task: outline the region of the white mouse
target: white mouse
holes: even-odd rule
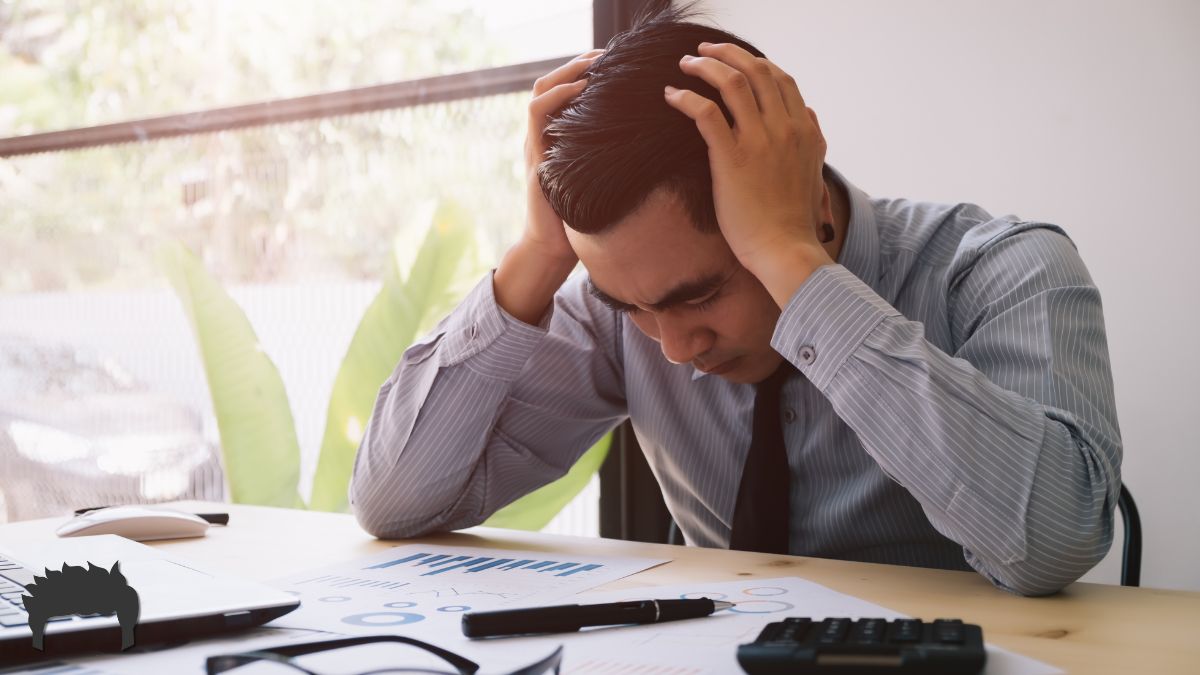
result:
[[[118,535],[132,540],[143,541],[204,536],[209,526],[208,522],[193,514],[168,508],[132,505],[108,507],[87,512],[71,519],[57,529],[56,534],[60,537],[85,536],[107,534]]]

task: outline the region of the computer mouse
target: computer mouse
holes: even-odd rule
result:
[[[163,507],[129,505],[108,507],[94,510],[72,518],[57,529],[56,534],[60,537],[85,536],[105,534],[113,534],[137,541],[143,541],[204,536],[209,526],[208,522],[194,514]]]

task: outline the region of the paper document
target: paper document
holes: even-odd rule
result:
[[[736,659],[737,646],[754,640],[765,624],[791,616],[900,618],[905,615],[796,577],[650,587],[570,595],[665,561],[623,558],[549,559],[543,554],[415,545],[392,549],[386,553],[287,578],[280,585],[303,597],[302,607],[262,628],[242,634],[143,654],[73,660],[56,665],[67,669],[46,672],[94,675],[121,673],[201,672],[204,656],[304,640],[327,639],[333,635],[394,634],[422,639],[479,662],[482,674],[504,673],[564,646],[563,674],[709,675],[742,673]],[[705,618],[645,625],[594,628],[575,633],[469,641],[460,631],[461,612],[476,609],[571,603],[584,604],[632,600],[705,597],[736,602],[736,607]],[[1053,666],[988,644],[987,675],[1049,675],[1063,672]],[[390,664],[362,657],[339,665],[358,672]],[[468,561],[472,563],[429,576],[431,571]]]
[[[902,618],[906,615],[799,578],[781,578],[641,588],[612,592],[587,593],[572,600],[581,604],[632,600],[705,597],[737,603],[735,607],[704,618],[644,625],[586,629],[576,634],[509,638],[463,647],[463,653],[481,663],[520,662],[519,655],[541,653],[560,643],[565,646],[563,673],[618,675],[622,673],[688,675],[736,674],[743,672],[735,659],[737,646],[754,640],[765,625],[794,615],[819,619],[830,617],[861,617]],[[1047,675],[1064,672],[1052,666],[988,644],[987,675]]]
[[[551,555],[541,552],[405,544],[374,555],[283,578],[271,584],[301,597],[301,607],[264,627],[225,637],[185,643],[177,647],[148,646],[122,655],[57,660],[40,671],[57,675],[94,675],[178,673],[202,673],[205,656],[346,635],[402,635],[424,640],[471,658],[482,653],[481,673],[494,673],[531,662],[538,654],[504,649],[482,650],[461,635],[461,613],[472,610],[563,603],[568,597],[663,563],[668,559]],[[365,662],[342,665],[358,672],[389,664]],[[500,659],[489,661],[489,651]],[[549,654],[558,641],[544,651]]]
[[[336,631],[349,634],[370,634],[396,632],[445,644],[447,635],[461,640],[461,614],[470,611],[561,603],[570,596],[663,563],[669,560],[619,557],[552,555],[540,552],[420,545],[405,545],[372,556],[292,576],[272,583],[302,598],[301,606],[270,625]]]

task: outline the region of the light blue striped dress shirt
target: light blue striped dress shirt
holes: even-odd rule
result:
[[[791,472],[791,550],[792,554],[977,571],[1001,588],[1027,595],[1052,593],[1088,571],[1110,548],[1122,455],[1100,297],[1072,242],[1054,225],[991,216],[973,204],[944,205],[870,197],[843,179],[850,197],[850,223],[838,264],[821,268],[796,292],[777,322],[771,345],[799,369],[782,390],[782,416]],[[541,326],[525,325],[497,307],[490,274],[431,334],[410,348],[381,390],[356,460],[350,497],[360,524],[376,536],[395,538],[476,525],[513,500],[563,475],[584,450],[628,416],[687,543],[727,548],[741,471],[750,442],[754,389],[667,362],[656,343],[587,292],[582,274],[568,280]]]

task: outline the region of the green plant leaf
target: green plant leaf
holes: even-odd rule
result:
[[[454,280],[462,274],[461,268],[473,248],[472,228],[464,211],[452,202],[444,202],[438,208],[406,279],[402,279],[399,261],[405,258],[401,240],[396,239],[392,264],[381,289],[366,311],[352,339],[335,381],[328,409],[326,425],[312,491],[311,508],[332,511],[348,511],[348,486],[355,455],[380,387],[396,366],[405,350],[417,336],[449,311],[459,299],[454,292]]]
[[[496,512],[483,524],[488,526],[537,531],[546,526],[554,516],[583,490],[606,458],[611,444],[612,433],[606,435],[584,454],[580,458],[563,477],[530,493]]]
[[[159,252],[159,260],[187,315],[197,340],[220,433],[225,468],[233,502],[288,507],[304,507],[297,489],[300,471],[300,452],[287,394],[276,366],[262,350],[255,332],[243,311],[195,257],[180,242],[165,245]]]

